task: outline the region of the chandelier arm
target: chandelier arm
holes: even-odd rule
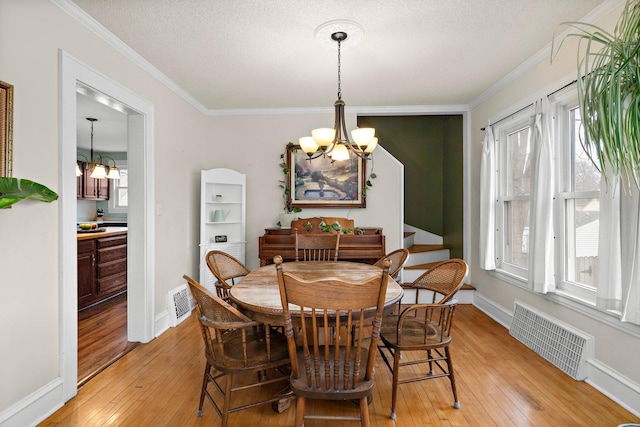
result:
[[[327,155],[329,151],[324,151],[320,149],[317,149],[319,150],[313,153],[307,153],[307,157],[308,156],[306,160],[308,160],[310,161],[318,158],[322,156],[326,156]],[[333,148],[332,145],[330,145],[331,149]]]

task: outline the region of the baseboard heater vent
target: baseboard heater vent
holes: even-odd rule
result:
[[[510,329],[510,334],[544,358],[575,379],[583,381],[586,377],[586,361],[593,357],[593,337],[566,324],[538,310],[519,301],[516,301],[514,313]]]
[[[172,327],[175,327],[188,317],[195,306],[192,296],[185,283],[180,286],[169,291],[168,296],[168,305],[170,313],[170,323]]]

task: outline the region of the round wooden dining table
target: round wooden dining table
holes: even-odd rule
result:
[[[230,297],[233,302],[250,313],[254,319],[272,325],[284,325],[284,320],[275,265],[267,265],[252,271],[230,289]],[[324,278],[334,278],[356,282],[365,280],[382,273],[380,268],[369,264],[343,261],[301,261],[299,262],[289,262],[282,264],[284,272],[289,272],[307,280],[316,280]],[[385,306],[392,305],[401,299],[403,294],[402,288],[393,278],[389,277],[386,291]],[[291,305],[290,310],[292,316],[299,315],[299,307]]]

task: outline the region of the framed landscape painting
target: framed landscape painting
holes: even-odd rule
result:
[[[298,145],[287,145],[287,162],[290,172],[288,176],[290,192],[289,196],[292,207],[309,208],[328,207],[365,208],[365,199],[363,190],[366,162],[352,154],[348,160],[332,162],[330,158],[322,156],[312,160],[308,160],[308,156],[302,151]]]
[[[12,177],[12,163],[13,111],[13,86],[7,83],[0,81],[0,176]]]

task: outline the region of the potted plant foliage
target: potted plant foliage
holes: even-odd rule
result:
[[[58,199],[58,194],[41,184],[25,179],[20,179],[8,177],[0,177],[0,209],[9,207],[13,204],[25,199],[33,199],[45,202],[51,202]]]
[[[292,221],[296,219],[296,214],[302,211],[302,208],[292,206],[291,190],[290,185],[290,179],[289,175],[291,171],[286,161],[286,152],[280,155],[281,160],[280,165],[281,169],[284,176],[282,180],[280,180],[280,187],[283,191],[282,198],[283,196],[283,204],[284,210],[279,216],[279,225],[283,228],[289,228]],[[289,142],[287,145],[295,154],[296,150],[293,143]]]
[[[564,22],[577,31],[564,36],[557,49],[569,38],[579,38],[577,88],[584,132],[583,144],[587,153],[606,178],[621,179],[624,186],[634,184],[640,188],[640,0],[627,0],[622,13],[612,33],[592,24],[580,22]],[[552,58],[557,51],[552,48]]]

